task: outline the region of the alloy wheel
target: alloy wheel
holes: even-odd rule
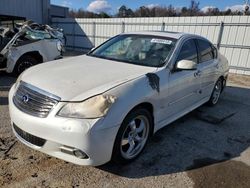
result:
[[[122,136],[121,144],[120,147],[121,155],[126,159],[131,159],[137,156],[141,151],[144,147],[147,141],[149,134],[149,128],[150,126],[149,121],[146,116],[142,115],[141,115],[134,117],[127,126]]]
[[[212,96],[212,103],[215,104],[218,102],[221,92],[222,88],[222,83],[220,79],[219,82],[218,80],[214,88],[214,90]]]

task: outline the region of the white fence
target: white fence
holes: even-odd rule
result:
[[[165,17],[143,18],[120,18],[98,19],[90,19],[54,18],[52,22],[54,26],[63,28],[67,38],[67,46],[70,48],[88,50],[100,44],[109,38],[122,32],[135,31],[151,30],[174,31],[191,33],[201,35],[207,38],[220,48],[221,53],[225,55],[229,61],[230,65],[230,72],[241,74],[246,74],[250,75],[250,16],[213,16],[209,17]]]

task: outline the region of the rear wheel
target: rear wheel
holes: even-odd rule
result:
[[[24,71],[32,66],[36,65],[37,63],[38,65],[38,61],[34,58],[30,56],[24,56],[22,57],[18,60],[16,65],[15,66],[14,70],[14,74],[17,76],[21,74]]]
[[[152,117],[150,113],[146,110],[144,109],[137,109],[130,112],[124,120],[117,134],[114,146],[112,160],[117,163],[122,164],[128,163],[129,162],[137,158],[145,147],[149,137],[152,126]]]
[[[208,102],[208,105],[213,106],[217,104],[221,94],[223,88],[223,84],[222,79],[219,79],[216,83],[214,87],[213,91],[210,98]]]

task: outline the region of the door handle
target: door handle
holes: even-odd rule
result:
[[[202,72],[199,70],[194,73],[194,77],[200,77]]]

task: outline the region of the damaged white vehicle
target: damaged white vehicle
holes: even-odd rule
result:
[[[62,53],[64,49],[65,39],[61,29],[54,29],[47,25],[40,25],[35,23],[28,21],[20,25],[18,25],[12,30],[8,28],[0,27],[0,69],[6,70],[6,72],[11,73],[18,75],[28,68],[32,66],[37,64],[62,58]]]
[[[225,85],[228,73],[228,62],[207,39],[194,35],[181,33],[159,32],[135,32],[118,35],[85,55],[43,64],[30,68],[21,75],[9,92],[9,107],[12,125],[14,133],[19,140],[30,147],[58,158],[80,165],[100,165],[112,160],[119,163],[129,162],[137,157],[142,151],[148,140],[156,131],[205,103],[212,105],[216,104]]]

